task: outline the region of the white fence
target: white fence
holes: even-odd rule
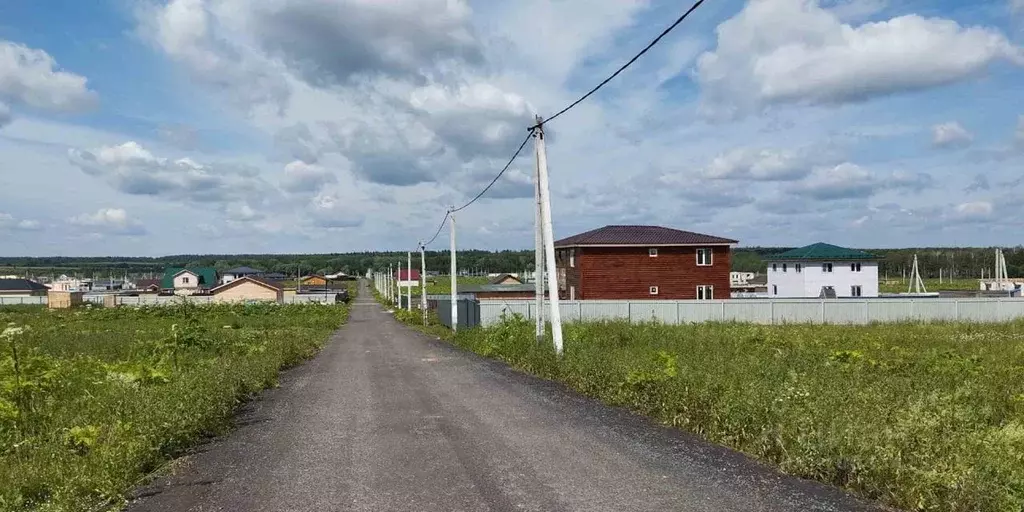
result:
[[[859,324],[908,321],[929,322],[953,321],[970,322],[1000,322],[1024,318],[1024,299],[1004,298],[921,299],[897,298],[893,299],[774,299],[770,300],[750,299],[702,301],[613,301],[609,300],[565,301],[560,303],[561,318],[567,322],[617,320],[636,322],[656,321],[667,324],[707,322],[742,322],[762,324],[804,323]],[[520,314],[532,320],[535,307],[533,300],[496,301],[484,300],[480,302],[480,322],[484,327],[500,322],[502,315]]]
[[[139,296],[116,296],[116,304],[125,306],[164,305],[180,303],[184,297],[173,296],[141,295]],[[334,304],[336,293],[312,293],[312,294],[290,295],[284,297],[284,304],[321,303]],[[0,296],[0,306],[7,305],[47,305],[47,297],[9,297]],[[212,296],[188,296],[187,300],[196,304],[210,304],[215,302]],[[84,295],[84,302],[100,305],[104,304],[104,295]]]

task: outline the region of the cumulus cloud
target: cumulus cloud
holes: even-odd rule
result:
[[[88,89],[86,77],[69,72],[58,70],[56,61],[45,51],[33,49],[20,44],[0,40],[0,99],[41,109],[60,112],[76,112],[93,107],[97,100],[96,94]]]
[[[997,29],[982,27],[965,27],[951,20],[910,15],[856,25],[842,22],[835,13],[821,8],[817,0],[751,0],[739,14],[718,26],[718,46],[698,59],[697,77],[701,87],[703,111],[711,116],[730,117],[757,111],[770,104],[842,104],[900,92],[924,89],[960,81],[979,74],[997,60],[1024,66],[1024,49],[1013,44]]]
[[[973,140],[973,135],[957,122],[947,122],[932,126],[932,142],[935,147],[940,148],[959,148],[969,146]]]
[[[985,221],[992,217],[994,210],[993,203],[986,201],[978,201],[959,204],[953,208],[952,217],[957,220],[964,221]]]
[[[187,158],[173,160],[156,156],[136,142],[130,141],[120,145],[105,147],[90,151],[74,149],[69,150],[69,160],[87,174],[102,179],[115,189],[126,194],[160,197],[174,201],[223,205],[235,202],[262,203],[274,194],[275,188],[262,179],[257,171],[244,167],[228,165],[204,165]]]
[[[818,159],[806,152],[787,150],[744,148],[736,148],[714,158],[703,171],[704,176],[711,179],[726,179],[768,181],[785,181],[796,180],[807,176]]]
[[[884,190],[904,190],[917,192],[934,186],[934,180],[929,174],[898,171],[888,176],[882,177],[860,166],[846,162],[833,167],[816,169],[807,179],[791,187],[790,193],[819,200],[862,199],[870,197]]]
[[[445,66],[475,64],[482,61],[480,45],[470,26],[470,8],[465,0],[394,0],[386,2],[370,0],[266,0],[256,3],[245,0],[223,0],[210,2],[223,23],[247,35],[266,52],[281,59],[312,83],[347,82],[364,77],[385,76],[401,79],[426,79],[443,72]]]
[[[282,188],[287,191],[295,193],[308,192],[317,192],[326,185],[337,182],[337,177],[331,172],[317,165],[312,165],[299,161],[293,161],[285,166],[284,171],[285,176],[282,182]]]
[[[146,230],[140,221],[130,218],[125,209],[115,208],[103,208],[94,213],[84,213],[68,219],[69,223],[84,229],[92,233],[127,236],[137,236],[146,234]]]
[[[1012,13],[1020,15],[1020,14],[1024,14],[1024,0],[1010,0],[1010,8]]]
[[[334,193],[326,193],[317,196],[309,203],[307,210],[314,226],[327,229],[334,229],[355,228],[364,224],[365,218],[356,208]]]
[[[40,222],[36,220],[26,219],[18,219],[10,214],[0,212],[0,231],[37,231],[42,229],[42,226]]]
[[[2,128],[11,122],[12,118],[10,108],[4,103],[0,101],[0,128]]]
[[[986,190],[990,190],[990,184],[988,178],[983,174],[976,174],[972,181],[964,190],[965,192],[969,193],[977,191]]]

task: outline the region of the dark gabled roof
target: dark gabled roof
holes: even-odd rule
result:
[[[225,284],[216,287],[211,290],[211,293],[214,294],[241,284],[247,282],[253,282],[275,290],[276,291],[282,291],[283,287],[280,283],[257,277],[249,276],[244,276],[240,278],[235,279]]]
[[[621,225],[610,225],[559,240],[553,244],[557,247],[635,245],[649,246],[670,245],[711,245],[734,244],[739,242],[735,240],[709,235],[657,226]]]
[[[36,291],[47,290],[48,288],[42,284],[31,280],[18,278],[19,279],[0,279],[0,291]]]
[[[777,254],[765,256],[765,259],[772,260],[867,260],[880,259],[879,256],[860,250],[845,248],[825,243],[816,243],[807,246],[793,249]]]
[[[264,272],[261,270],[246,266],[240,266],[224,271],[223,274],[229,274],[238,276],[260,274]]]
[[[174,276],[185,270],[199,276],[199,286],[211,287],[215,286],[217,282],[217,273],[214,267],[195,267],[189,268],[175,267],[171,267],[166,269],[163,277],[161,281],[161,289],[170,289],[174,288],[173,281]]]
[[[155,286],[159,287],[161,283],[161,279],[138,279],[134,282],[137,289],[145,289],[150,287]]]

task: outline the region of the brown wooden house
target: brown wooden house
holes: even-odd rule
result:
[[[559,240],[554,243],[561,299],[569,300],[617,299],[621,300],[658,299],[728,299],[730,295],[731,247],[739,242],[730,239],[657,226],[619,226],[611,225]]]

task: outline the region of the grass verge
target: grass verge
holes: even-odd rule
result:
[[[398,311],[395,316],[412,326],[484,356],[496,358],[526,372],[563,383],[580,392],[616,406],[622,406],[768,462],[790,474],[838,485],[865,497],[907,510],[974,511],[1024,511],[1024,323],[841,326],[718,324],[713,323],[675,326],[613,322],[565,325],[565,355],[559,360],[548,345],[535,343],[532,323],[516,317],[492,328],[465,330],[455,334],[434,322],[423,328],[419,315]]]
[[[21,308],[0,310],[0,392],[0,510],[78,511],[104,504],[116,508],[141,477],[205,438],[225,432],[238,405],[260,390],[276,385],[279,370],[296,364],[315,354],[347,317],[348,307],[313,305],[229,305],[201,306],[185,305],[136,308],[55,310]]]

